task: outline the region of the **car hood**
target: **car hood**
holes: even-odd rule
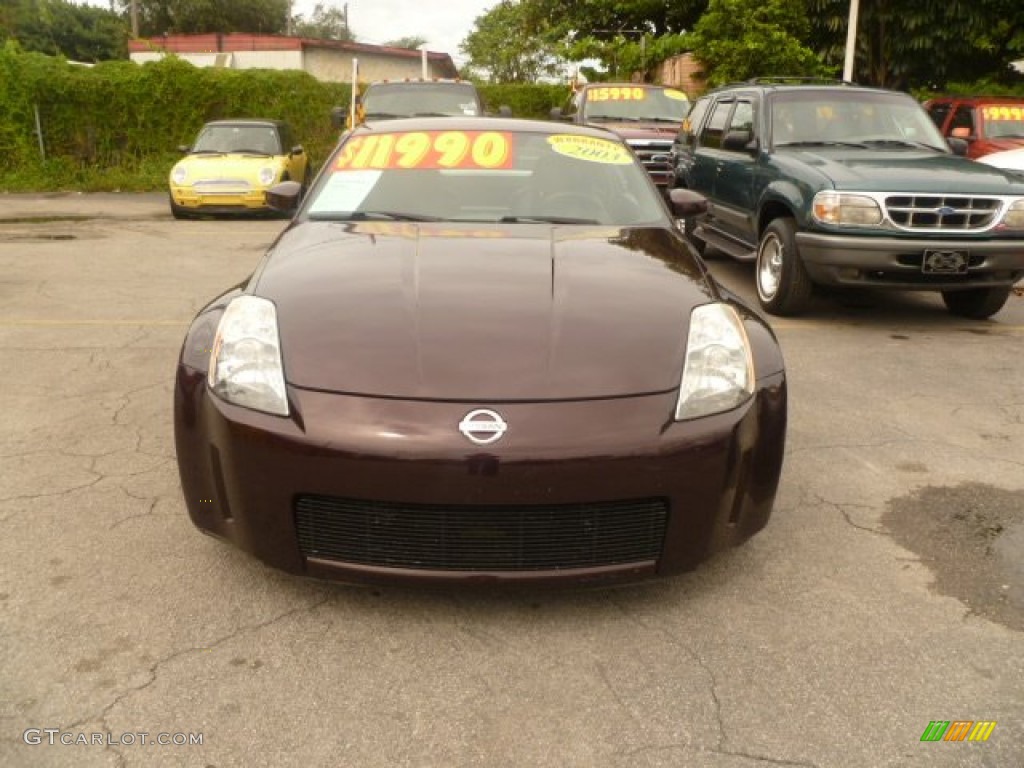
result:
[[[190,155],[179,161],[178,166],[183,166],[187,169],[186,184],[203,179],[223,179],[242,178],[258,183],[259,170],[266,167],[279,167],[283,161],[283,156],[274,156],[227,153],[220,155]]]
[[[690,309],[715,297],[702,268],[674,232],[666,228],[622,229],[522,225],[493,229],[405,223],[306,223],[285,231],[259,274],[254,291],[276,303],[286,379],[294,386],[328,391],[405,398],[489,401],[602,398],[671,390],[679,386]]]
[[[819,151],[797,151],[792,155],[808,166],[816,169],[839,189],[886,192],[919,192],[941,194],[1024,194],[1024,185],[1002,170],[961,157],[927,151],[905,150],[896,152],[867,150]]]

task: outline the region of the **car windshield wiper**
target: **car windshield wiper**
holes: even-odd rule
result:
[[[451,113],[441,112],[435,112],[416,112],[411,114],[412,117],[449,117],[456,116]]]
[[[349,212],[331,212],[309,213],[309,219],[320,221],[360,221],[379,220],[402,221],[421,221],[425,222],[442,221],[440,217],[400,212],[378,211],[353,211]]]
[[[918,142],[902,139],[873,139],[869,140],[865,140],[864,144],[873,145],[897,146],[930,149],[928,150],[941,151],[940,148],[920,142]]]
[[[395,113],[379,112],[368,112],[364,114],[364,118],[368,120],[376,118],[391,119],[402,117],[404,116]]]
[[[223,155],[228,153],[220,150],[204,149],[193,149],[189,154],[204,155]]]
[[[260,150],[245,148],[231,150],[231,153],[238,154],[245,154],[272,157],[272,153]]]
[[[538,215],[516,216],[509,215],[501,217],[498,221],[500,223],[542,223],[565,224],[598,224],[598,220],[570,217],[548,216]]]
[[[832,140],[807,140],[803,141],[777,142],[773,145],[777,148],[782,147],[804,147],[808,146],[825,147],[831,146],[867,148],[867,144],[860,142],[852,142]]]

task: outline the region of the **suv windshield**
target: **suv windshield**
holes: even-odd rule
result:
[[[668,122],[679,124],[687,114],[690,104],[686,96],[682,91],[661,88],[637,86],[602,86],[587,89],[583,112],[584,121],[609,121],[614,120]]]
[[[479,107],[474,87],[467,83],[411,82],[407,83],[380,83],[369,86],[363,98],[363,107],[367,119],[378,117],[405,117],[421,115],[448,116],[479,116]]]
[[[948,145],[923,108],[909,96],[874,92],[808,89],[799,91],[777,93],[772,102],[771,110],[773,143],[776,148],[789,145],[826,144],[831,143],[889,147],[903,145],[918,147],[923,146],[948,153]]]

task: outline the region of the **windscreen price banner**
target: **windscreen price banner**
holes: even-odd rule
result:
[[[591,101],[599,102],[604,101],[641,101],[647,99],[647,89],[640,87],[627,87],[629,86],[617,87],[600,87],[592,90],[586,97]]]
[[[1015,122],[1024,121],[1024,107],[1004,105],[998,106],[986,106],[982,108],[983,115],[986,120],[995,121],[1013,121]]]
[[[455,169],[478,170],[506,170],[512,168],[513,135],[509,133],[490,131],[420,131],[414,132],[373,134],[356,136],[348,140],[335,160],[334,171],[415,169],[428,170]]]

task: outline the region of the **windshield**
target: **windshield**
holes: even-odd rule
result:
[[[258,154],[283,155],[277,130],[272,125],[240,125],[221,124],[204,126],[191,151],[199,153],[205,152],[228,153],[250,152]]]
[[[667,213],[643,169],[626,146],[618,140],[565,133],[555,135],[509,131],[428,130],[400,132],[355,132],[336,151],[305,202],[304,212],[310,219],[341,220],[447,221],[460,222],[629,225],[664,222]]]
[[[987,105],[981,108],[981,113],[985,122],[987,136],[992,139],[1003,138],[1024,139],[1024,105],[1014,104],[1003,104],[1001,105]]]
[[[364,96],[362,103],[366,118],[371,120],[375,117],[406,117],[420,115],[455,116],[477,116],[480,112],[476,95],[473,86],[469,84],[428,82],[424,83],[392,83],[371,85]]]
[[[587,89],[583,110],[583,121],[621,120],[634,121],[660,121],[681,123],[688,111],[690,104],[685,94],[677,90],[654,87],[638,86],[602,86]]]
[[[925,147],[949,153],[948,145],[923,108],[910,97],[903,94],[843,90],[838,88],[827,90],[815,89],[778,93],[773,100],[771,110],[773,143],[775,147],[826,143],[894,147]]]

